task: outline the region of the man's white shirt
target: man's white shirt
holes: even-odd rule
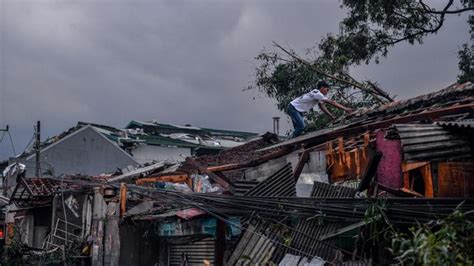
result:
[[[327,100],[327,97],[318,90],[317,89],[313,89],[313,90],[300,96],[292,101],[291,103],[295,108],[297,111],[302,112],[307,112],[320,102],[320,101]]]

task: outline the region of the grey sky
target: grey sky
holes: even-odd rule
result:
[[[21,151],[32,136],[35,120],[42,120],[44,137],[54,135],[74,125],[78,121],[89,121],[122,127],[130,120],[157,120],[164,123],[191,124],[198,126],[259,132],[272,130],[271,116],[282,116],[283,131],[289,127],[288,118],[278,111],[273,101],[256,92],[242,91],[254,78],[255,56],[265,47],[270,50],[272,39],[302,52],[315,44],[325,33],[338,31],[338,22],[345,16],[337,1],[277,1],[241,1],[221,0],[183,1],[173,0],[163,1],[75,0],[0,0],[0,128],[10,125],[17,151]],[[378,81],[382,87],[401,98],[405,98],[445,87],[455,81],[457,73],[457,49],[468,40],[467,16],[451,16],[439,34],[427,38],[423,46],[400,45],[391,50],[388,57],[378,65],[373,64],[352,69],[354,75],[363,79],[368,78]],[[11,155],[9,143],[6,139],[0,144],[0,158]]]

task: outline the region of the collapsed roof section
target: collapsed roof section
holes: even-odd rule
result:
[[[187,164],[194,165],[198,165],[202,167],[207,167],[223,165],[235,164],[252,161],[257,159],[268,153],[266,152],[259,152],[258,150],[262,149],[278,142],[278,137],[275,135],[270,133],[266,133],[248,141],[248,143],[241,145],[237,147],[222,151],[215,155],[211,155],[201,156],[193,158],[188,158],[184,164],[185,168]]]
[[[145,122],[141,121],[132,120],[127,124],[126,129],[142,129],[145,133],[153,135],[163,134],[168,135],[175,133],[179,133],[212,137],[233,140],[243,140],[254,137],[258,134],[247,132],[226,130],[206,128],[202,128],[189,125],[182,126],[170,124],[165,124],[154,121]]]
[[[331,128],[323,129],[265,148],[270,149],[283,146],[288,146],[296,144],[303,144],[307,147],[314,146],[339,137],[346,137],[355,136],[364,132],[385,129],[395,124],[418,123],[423,123],[427,124],[440,121],[448,121],[468,119],[473,117],[474,107],[474,84],[469,82],[464,84],[455,84],[445,89],[435,92],[406,100],[391,103],[372,109],[366,109],[360,110],[343,118]]]
[[[151,145],[194,148],[212,148],[219,149],[235,147],[244,143],[249,139],[259,136],[255,133],[197,127],[189,126],[180,126],[176,125],[159,123],[155,121],[151,122],[144,122],[132,120],[124,129],[120,129],[106,125],[79,121],[76,126],[72,127],[56,136],[47,138],[41,145],[42,149],[58,141],[84,127],[90,126],[105,136],[119,145],[125,147],[130,144],[137,144],[141,143]],[[34,153],[32,148],[26,151],[22,156]]]
[[[427,120],[434,119],[450,115],[451,112],[455,112],[455,115],[462,115],[469,112],[472,108],[474,97],[474,84],[468,82],[463,84],[454,84],[444,89],[434,92],[405,100],[396,101],[371,109],[361,109],[354,113],[347,116],[338,123],[339,125],[344,124],[351,124],[352,126],[359,122],[365,124],[372,123],[377,121],[393,119],[397,117],[402,117],[413,118],[412,122],[419,119],[423,120],[423,117],[417,117],[413,115],[417,114],[444,110],[444,112],[438,116],[435,115],[427,117]],[[458,107],[453,109],[448,108]]]

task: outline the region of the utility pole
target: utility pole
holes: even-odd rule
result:
[[[40,177],[41,172],[40,169],[40,149],[41,147],[40,142],[41,126],[40,121],[37,121],[36,129],[35,132],[36,140],[35,144],[36,158],[36,177]]]
[[[273,117],[273,133],[277,135],[278,137],[279,135],[279,123],[280,117]]]
[[[7,190],[7,184],[6,180],[3,180],[3,185],[2,187],[3,193],[1,193],[2,196],[6,196]],[[5,132],[2,134],[5,134],[7,134],[5,133],[9,131],[9,125],[6,125],[6,128],[2,129],[3,128],[0,128],[0,132]],[[4,135],[2,137],[3,140]]]

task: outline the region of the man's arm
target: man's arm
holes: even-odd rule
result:
[[[329,110],[328,110],[323,102],[319,102],[318,105],[321,110],[333,120],[335,120],[335,119],[334,115],[329,112]]]
[[[348,113],[351,113],[352,111],[352,109],[346,107],[332,100],[328,99],[322,101],[326,103],[327,103],[339,109],[343,110]]]

